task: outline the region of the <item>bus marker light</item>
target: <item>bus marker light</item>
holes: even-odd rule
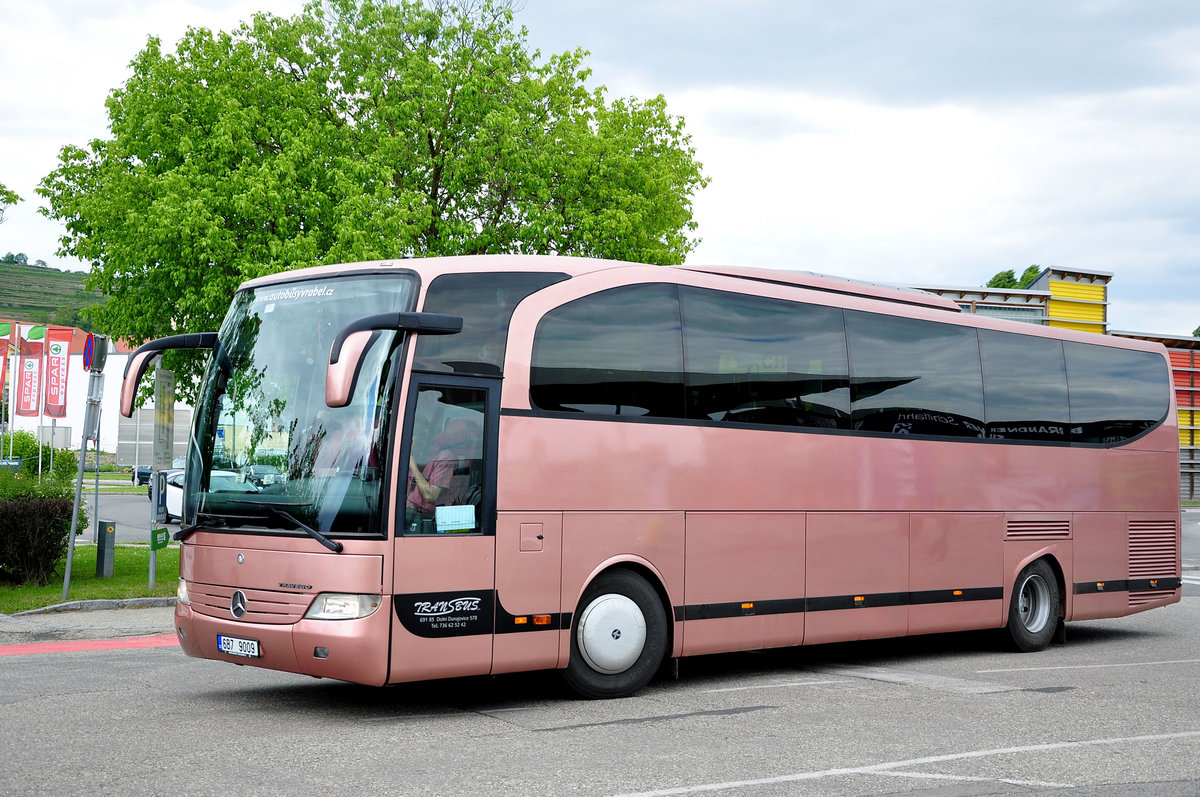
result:
[[[1151,587],[1157,587],[1158,585],[1158,580],[1156,579],[1151,579],[1150,582]]]
[[[514,624],[519,625],[523,625],[528,623],[529,617],[525,616],[514,617]]]
[[[551,625],[551,615],[535,615],[534,618],[534,624],[540,626]]]
[[[952,593],[954,597],[962,597],[964,591],[960,590],[953,590],[953,593]]]
[[[866,606],[866,600],[865,596],[855,596],[854,599],[855,606]]]
[[[1103,591],[1105,588],[1105,582],[1096,582],[1096,587],[1098,591]]]

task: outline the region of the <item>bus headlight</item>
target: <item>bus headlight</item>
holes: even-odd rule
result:
[[[177,585],[177,603],[185,605],[190,605],[190,597],[189,595],[186,581],[181,577],[179,577]]]
[[[364,594],[320,593],[305,613],[305,619],[327,619],[332,620],[357,619],[369,616],[376,611],[381,602],[381,595]]]

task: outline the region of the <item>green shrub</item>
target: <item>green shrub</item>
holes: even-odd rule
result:
[[[70,481],[78,477],[78,456],[75,452],[68,449],[54,449],[53,466],[51,472],[52,477],[59,480]]]
[[[47,479],[40,481],[21,472],[0,471],[0,578],[17,584],[28,583],[44,585],[56,574],[58,564],[65,556],[74,502],[73,485],[69,480]],[[87,520],[81,507],[77,534],[87,527]]]
[[[68,449],[53,449],[53,470],[51,470],[51,448],[42,446],[40,463],[43,474],[52,474],[54,478],[74,479],[77,475],[78,465],[77,453]],[[14,457],[20,458],[21,462],[20,472],[36,479],[39,465],[39,448],[36,436],[26,431],[16,431],[13,435],[12,449]],[[8,450],[8,439],[6,435],[5,442],[5,457]]]

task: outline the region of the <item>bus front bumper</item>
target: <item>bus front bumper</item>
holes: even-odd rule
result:
[[[182,651],[190,656],[371,685],[386,684],[390,629],[389,601],[384,601],[379,609],[366,618],[347,620],[324,620],[302,619],[293,624],[248,623],[202,615],[186,604],[177,604],[175,615],[176,632]],[[228,637],[226,648],[241,651],[237,654],[220,649],[220,637]]]

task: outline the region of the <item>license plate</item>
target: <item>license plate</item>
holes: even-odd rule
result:
[[[218,646],[221,651],[228,654],[236,656],[256,658],[260,656],[259,644],[257,640],[252,640],[221,635],[218,635]]]

